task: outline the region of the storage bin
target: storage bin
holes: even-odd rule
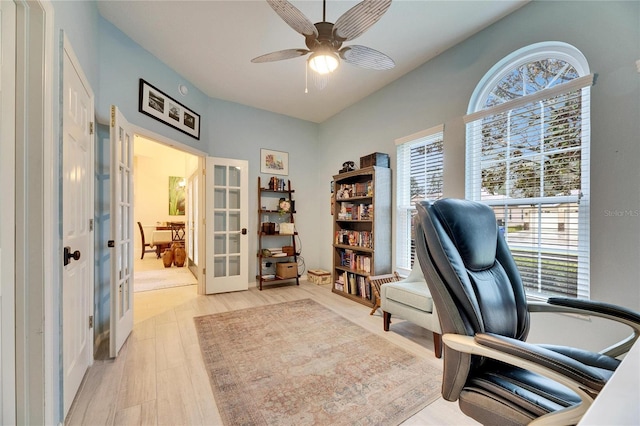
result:
[[[380,153],[376,152],[360,158],[360,168],[363,168],[371,166],[386,167],[390,167],[389,155],[384,153]]]
[[[320,269],[310,269],[307,274],[308,281],[319,285],[326,284],[331,284],[331,274],[327,271]]]
[[[276,273],[277,277],[282,279],[295,278],[297,277],[297,263],[289,262],[281,262],[276,264]]]

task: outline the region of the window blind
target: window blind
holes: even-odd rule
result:
[[[434,200],[442,197],[443,189],[443,124],[415,134],[396,140],[397,175],[396,182],[397,187],[396,194],[396,268],[403,274],[407,274],[411,271],[415,258],[415,234],[413,224],[413,218],[416,213],[415,203],[424,200]]]
[[[516,260],[529,296],[545,298],[552,295],[589,298],[589,196],[590,86],[594,76],[589,75],[470,114],[466,118],[467,134],[466,197],[486,203],[494,209],[500,229],[504,234]]]

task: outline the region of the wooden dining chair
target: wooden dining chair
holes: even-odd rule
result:
[[[184,248],[184,243],[186,234],[185,227],[185,222],[170,222],[169,224],[171,228],[172,236],[172,242],[181,244]]]
[[[153,245],[151,244],[146,242],[143,227],[139,221],[137,221],[140,231],[141,236],[142,248],[141,259],[145,259],[144,258],[145,253],[154,253],[157,251],[151,247],[153,247]],[[146,248],[148,247],[149,249]]]

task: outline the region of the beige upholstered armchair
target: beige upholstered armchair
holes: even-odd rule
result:
[[[384,330],[388,332],[392,315],[399,317],[433,332],[434,350],[436,358],[440,358],[442,350],[441,330],[435,306],[423,275],[421,268],[417,259],[409,276],[398,281],[386,283],[380,286],[380,300],[383,317]]]

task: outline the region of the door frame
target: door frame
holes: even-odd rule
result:
[[[54,36],[54,12],[50,0],[14,0],[16,7],[16,45],[15,208],[15,332],[15,422],[19,424],[57,424],[61,416],[61,381],[57,372],[60,365],[60,330],[59,295],[61,275],[60,259],[61,241],[58,226],[60,214],[59,179],[59,142],[55,137],[53,125]],[[41,70],[40,74],[36,73],[26,74],[25,69]]]
[[[198,157],[198,165],[197,172],[200,176],[199,192],[198,196],[199,198],[198,202],[199,210],[198,215],[201,221],[198,231],[198,246],[200,263],[197,266],[197,274],[196,278],[198,282],[197,287],[198,294],[202,295],[206,294],[205,281],[203,271],[205,265],[203,259],[205,247],[205,232],[204,228],[205,202],[204,193],[206,185],[204,176],[205,160],[208,155],[207,153],[199,149],[183,143],[174,140],[129,122],[134,136],[139,136],[170,147],[179,150],[183,151]],[[135,212],[135,200],[133,207]]]
[[[13,208],[0,210],[0,248],[5,247],[0,257],[0,293],[1,297],[0,314],[0,368],[2,372],[0,384],[0,424],[16,424],[15,414],[15,375],[4,373],[15,371],[15,292],[14,283],[15,255],[15,212]],[[15,32],[16,8],[14,2],[2,2],[0,6],[1,12],[0,37],[2,44],[0,48],[3,53],[3,60],[0,66],[0,106],[1,110],[0,118],[0,179],[5,185],[3,192],[3,200],[10,206],[15,206],[15,117]]]

